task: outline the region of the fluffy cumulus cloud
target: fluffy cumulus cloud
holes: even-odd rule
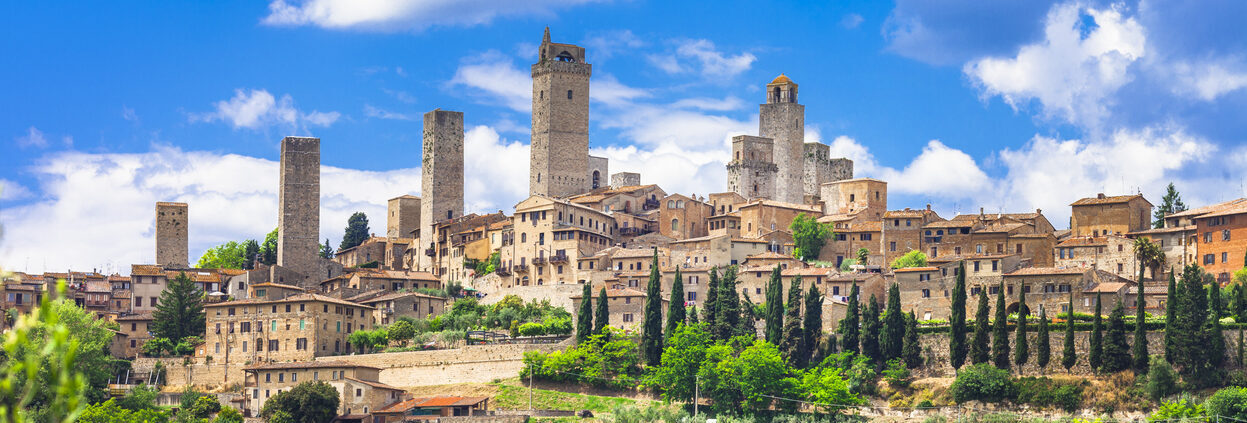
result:
[[[975,198],[991,186],[991,179],[980,167],[974,158],[962,151],[950,147],[937,140],[930,140],[918,155],[909,160],[907,165],[899,169],[880,164],[867,147],[854,139],[846,136],[839,136],[829,144],[830,157],[845,157],[854,161],[854,174],[858,177],[870,177],[887,181],[890,193],[919,195],[958,199]]]
[[[453,89],[466,88],[466,93],[487,103],[501,105],[516,111],[527,113],[531,111],[532,96],[531,91],[532,83],[530,73],[519,70],[513,59],[496,51],[490,51],[479,55],[465,58],[449,82]]]
[[[1182,62],[1175,64],[1172,68],[1176,81],[1174,88],[1175,92],[1207,101],[1214,101],[1223,95],[1247,88],[1247,66],[1238,61],[1231,60],[1207,61],[1199,62]]]
[[[30,197],[32,194],[29,189],[14,181],[0,178],[0,201],[18,200]]]
[[[752,65],[757,59],[752,53],[744,52],[735,55],[720,51],[712,41],[704,39],[676,40],[674,50],[661,54],[655,54],[647,56],[648,61],[657,68],[669,74],[696,74],[708,80],[722,80],[732,78],[750,69]]]
[[[291,96],[287,95],[277,98],[266,90],[249,90],[237,89],[232,98],[214,103],[214,111],[189,114],[190,122],[225,122],[236,128],[259,129],[277,126],[288,128],[305,128],[309,126],[327,127],[339,119],[340,113],[335,111],[327,112],[312,111],[306,112],[297,109]]]
[[[433,26],[471,26],[489,23],[498,17],[527,16],[550,16],[556,10],[590,2],[594,0],[534,0],[530,1],[486,0],[312,0],[296,1],[274,0],[269,5],[269,13],[262,22],[269,25],[286,26],[314,25],[322,28],[388,31],[418,30]]]

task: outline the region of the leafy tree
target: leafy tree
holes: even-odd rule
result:
[[[266,234],[264,243],[260,247],[260,262],[266,265],[275,265],[277,258],[278,228],[274,228],[272,231]]]
[[[1115,372],[1131,368],[1132,360],[1126,338],[1126,330],[1124,320],[1124,308],[1119,298],[1109,317],[1106,341],[1103,353],[1104,355],[1101,369],[1106,372]]]
[[[368,240],[370,236],[369,220],[364,212],[354,212],[348,219],[347,225],[345,228],[343,237],[338,250],[343,250],[357,246]]]
[[[596,314],[594,320],[594,334],[603,334],[606,327],[609,326],[609,321],[608,298],[606,288],[602,287],[600,290],[596,307]]]
[[[693,325],[700,324],[699,317],[698,317],[700,313],[696,306],[692,306],[687,309],[688,315],[688,325]]]
[[[963,260],[956,270],[956,279],[951,298],[949,352],[950,350],[950,363],[954,369],[959,369],[964,363],[969,349],[966,340],[967,329],[966,324],[966,305],[967,295],[965,281],[965,265]]]
[[[1029,347],[1027,337],[1027,321],[1029,314],[1029,309],[1026,303],[1025,294],[1025,289],[1019,285],[1019,305],[1017,313],[1017,317],[1016,336],[1014,348],[1014,362],[1020,370],[1029,360]]]
[[[208,269],[224,268],[233,269],[243,269],[246,263],[246,246],[235,241],[229,241],[227,243],[209,248],[201,256],[195,265],[197,268]]]
[[[975,328],[970,349],[970,353],[971,363],[976,364],[988,362],[990,360],[989,313],[986,290],[980,290],[978,297],[978,306],[975,321]]]
[[[581,343],[587,340],[591,333],[596,332],[593,324],[591,283],[583,283],[582,301],[579,307],[577,318],[577,328],[576,333],[577,343]]]
[[[1218,416],[1217,421],[1221,421],[1223,416],[1227,420],[1237,421],[1247,419],[1247,388],[1241,387],[1227,387],[1219,390],[1208,399],[1205,403],[1205,410],[1209,416]]]
[[[328,423],[337,416],[337,411],[340,401],[338,391],[328,384],[322,381],[304,382],[287,391],[277,393],[266,401],[260,412],[261,417],[273,421],[276,413],[283,413],[289,416],[291,422],[302,423]]]
[[[729,339],[738,332],[741,313],[741,306],[736,286],[736,280],[737,276],[735,267],[728,267],[721,278],[717,301],[717,312],[713,334],[716,339],[725,340]]]
[[[765,307],[765,339],[774,345],[779,345],[782,341],[784,321],[784,310],[783,295],[781,273],[781,268],[777,264],[772,271],[766,288]]]
[[[200,395],[193,403],[190,407],[180,412],[188,412],[191,416],[202,419],[206,419],[221,411],[222,407],[220,403],[215,395]]]
[[[143,354],[153,357],[160,357],[165,352],[172,352],[175,348],[175,344],[166,338],[160,337],[156,337],[147,341],[141,348]]]
[[[805,349],[805,340],[802,325],[803,321],[801,316],[802,308],[801,302],[802,294],[801,280],[799,276],[793,278],[788,293],[788,300],[785,310],[783,329],[783,336],[779,347],[787,363],[794,368],[804,368],[806,363],[801,358],[802,353]]]
[[[1162,198],[1162,203],[1154,212],[1153,228],[1164,228],[1164,220],[1166,216],[1187,210],[1187,206],[1182,201],[1180,196],[1173,183],[1169,183],[1166,189],[1166,193]]]
[[[1208,284],[1210,316],[1208,320],[1208,327],[1206,330],[1206,337],[1208,340],[1208,356],[1209,364],[1215,369],[1221,368],[1224,363],[1226,354],[1226,347],[1220,320],[1223,315],[1222,297],[1219,284],[1214,281]]]
[[[683,278],[679,267],[677,266],[673,280],[673,284],[671,290],[671,299],[667,315],[666,326],[664,332],[664,336],[669,339],[679,326],[685,323],[686,317],[686,308],[684,304]]]
[[[1074,319],[1073,321],[1074,309],[1073,293],[1072,289],[1069,295],[1068,306],[1069,312],[1065,324],[1065,331],[1063,343],[1063,349],[1062,366],[1068,370],[1076,364],[1076,354],[1074,346]]]
[[[845,405],[859,405],[866,402],[851,391],[849,384],[843,374],[843,370],[837,367],[829,366],[820,366],[809,369],[801,375],[799,390],[805,393],[805,399],[815,404],[824,412],[833,412],[843,409]],[[821,404],[835,404],[829,406]]]
[[[254,269],[257,262],[257,259],[260,254],[260,245],[255,239],[248,239],[243,243],[244,263],[243,269],[250,270]]]
[[[60,299],[54,303],[45,295],[38,306],[29,314],[19,316],[0,342],[5,357],[0,362],[0,419],[6,422],[71,421],[81,414],[88,401],[83,394],[91,389],[106,393],[105,385],[96,385],[92,375],[83,374],[92,366],[100,364],[97,357],[85,357],[84,354],[104,353],[107,360],[107,343],[111,341],[112,333],[107,331],[97,340],[95,327],[102,327],[102,323],[89,316],[72,304]],[[65,281],[58,281],[57,291],[63,299]],[[98,340],[104,340],[104,345],[97,345]]]
[[[330,245],[328,237],[326,238],[325,243],[320,246],[319,257],[326,259],[332,259],[335,253],[333,249]]]
[[[1165,359],[1171,364],[1175,362],[1175,353],[1174,348],[1176,344],[1176,335],[1174,331],[1176,330],[1175,320],[1178,308],[1180,307],[1179,297],[1180,293],[1177,288],[1174,273],[1171,268],[1166,298],[1165,309],[1164,350]]]
[[[696,325],[680,325],[670,335],[663,353],[660,365],[653,367],[647,381],[647,385],[660,389],[664,400],[688,403],[694,399],[696,379],[699,369],[705,359],[706,351],[714,342],[701,324]]]
[[[815,284],[811,284],[810,288],[805,298],[805,311],[803,316],[804,320],[804,350],[802,353],[802,360],[808,365],[813,365],[818,363],[810,360],[815,354],[822,332],[822,317],[823,297]]]
[[[1150,362],[1145,390],[1154,401],[1158,401],[1163,398],[1178,392],[1178,376],[1170,364],[1160,356],[1153,356]]]
[[[1140,273],[1140,283],[1137,284],[1136,309],[1135,325],[1132,354],[1132,366],[1137,374],[1143,375],[1147,372],[1149,365],[1149,357],[1147,345],[1145,318],[1144,306],[1145,302],[1144,295],[1144,287],[1142,281],[1142,270]]]
[[[790,224],[789,228],[792,233],[795,245],[794,254],[799,259],[803,261],[817,260],[822,248],[828,239],[833,236],[832,224],[818,222],[816,216],[809,216],[804,213],[799,213]]]
[[[155,336],[165,338],[175,342],[189,336],[202,336],[206,328],[206,318],[203,306],[203,293],[198,286],[184,272],[180,272],[176,277],[169,281],[165,289],[161,294],[153,315],[152,328]]]
[[[877,298],[872,294],[869,302],[862,316],[861,353],[870,359],[873,364],[877,366],[885,361],[883,358],[880,347],[881,324],[879,319],[881,310]]]
[[[388,331],[388,335],[390,339],[397,341],[404,345],[415,336],[416,331],[411,322],[406,320],[399,320],[389,326]]]
[[[922,362],[921,351],[921,346],[919,342],[918,330],[916,317],[911,310],[906,317],[906,329],[904,335],[904,343],[901,356],[907,367],[912,369],[921,366]]]
[[[857,254],[856,252],[857,263],[864,267],[868,264],[868,260],[870,253],[869,249],[863,247],[858,249]]]
[[[663,335],[662,331],[663,327],[661,303],[661,276],[656,249],[655,249],[652,261],[649,279],[647,286],[646,299],[644,310],[644,318],[642,329],[641,350],[647,364],[653,366],[659,365],[661,359]]]
[[[756,338],[757,334],[757,329],[756,325],[759,312],[758,308],[750,297],[747,292],[742,291],[741,310],[739,321],[737,326],[738,330],[735,336],[745,336],[751,338]]]
[[[720,281],[717,267],[711,267],[709,274],[709,282],[707,287],[706,300],[703,304],[703,321],[706,323],[708,330],[712,330],[715,325],[715,318],[717,314],[718,296]]]
[[[214,423],[242,423],[244,419],[240,412],[236,409],[232,407],[224,407],[217,415],[213,422]]]
[[[1049,333],[1049,322],[1046,315],[1046,311],[1041,305],[1038,325],[1036,345],[1036,365],[1042,371],[1049,363],[1051,355],[1051,351]]]
[[[858,287],[854,281],[850,289],[850,294],[847,299],[846,304],[846,315],[839,323],[839,328],[841,349],[847,352],[856,353],[860,352],[859,342],[860,326],[859,315],[860,311],[859,300],[860,293]]]
[[[911,250],[904,255],[894,260],[889,266],[894,269],[920,267],[925,267],[928,263],[927,257],[923,252],[916,250]]]
[[[882,324],[880,334],[880,350],[883,362],[900,357],[902,352],[906,327],[904,312],[900,310],[899,286],[896,282],[889,287],[886,308],[882,316]]]
[[[1090,342],[1089,363],[1092,369],[1097,371],[1103,366],[1103,335],[1101,294],[1097,291],[1095,299],[1095,304],[1093,326]]]
[[[992,344],[993,362],[996,367],[1007,370],[1010,366],[1010,347],[1008,338],[1006,304],[1004,295],[1006,288],[1002,279],[999,287],[997,297],[995,309],[995,316],[992,328]]]
[[[158,388],[144,384],[140,384],[129,391],[125,396],[116,399],[116,405],[122,408],[133,411],[137,411],[156,408],[156,401],[160,391]]]
[[[776,405],[773,396],[777,396],[791,398],[796,392],[797,381],[790,375],[788,366],[784,362],[778,348],[771,344],[758,339],[751,345],[742,350],[737,357],[718,362],[712,371],[720,374],[727,383],[720,383],[718,389],[726,389],[731,393],[725,396],[741,398],[737,405],[744,413],[756,415],[769,411],[772,405]],[[781,407],[793,408],[793,404],[784,402],[777,405]]]
[[[950,389],[957,404],[975,400],[986,402],[998,402],[1012,397],[1015,392],[1015,387],[1007,370],[993,367],[985,363],[977,363],[959,372]]]
[[[148,423],[156,423],[167,422],[170,418],[168,414],[153,407],[139,410],[132,410],[119,406],[119,400],[109,398],[109,400],[91,405],[85,408],[75,422],[80,423],[133,423],[137,422]],[[241,422],[241,414],[239,418],[237,423]],[[220,422],[224,423],[235,423],[237,422]]]

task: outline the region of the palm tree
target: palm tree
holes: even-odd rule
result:
[[[1165,262],[1165,255],[1158,245],[1150,241],[1148,237],[1135,238],[1132,248],[1140,270],[1140,278],[1139,283],[1142,284],[1142,277],[1144,269],[1151,269],[1153,272],[1153,279],[1156,279],[1156,269]]]

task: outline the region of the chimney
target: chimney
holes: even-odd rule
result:
[[[1036,210],[1036,214],[1042,214],[1042,209],[1037,208]]]
[[[1105,199],[1106,197],[1104,193],[1098,193],[1097,195],[1097,199]]]
[[[985,213],[985,211],[983,207],[980,207],[980,217],[984,217]]]
[[[926,204],[926,209],[927,211],[931,211],[931,204],[927,203],[929,204]]]

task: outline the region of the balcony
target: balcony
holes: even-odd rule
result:
[[[532,260],[533,265],[536,266],[544,265],[546,263],[546,259],[543,257],[537,257]]]
[[[619,229],[620,235],[625,236],[636,236],[643,235],[650,232],[644,228],[634,227],[625,227]]]
[[[507,268],[498,268],[494,271],[500,276],[508,276],[512,274],[511,269]]]
[[[656,199],[646,199],[643,205],[643,210],[649,210],[658,209],[660,206],[660,202]]]
[[[427,248],[425,251],[425,255],[430,257],[434,257],[435,255],[435,249],[431,248]]]
[[[554,255],[549,258],[549,263],[556,264],[565,263],[569,262],[569,257],[566,255]]]
[[[528,273],[528,266],[524,264],[514,266],[513,272],[517,273]]]

